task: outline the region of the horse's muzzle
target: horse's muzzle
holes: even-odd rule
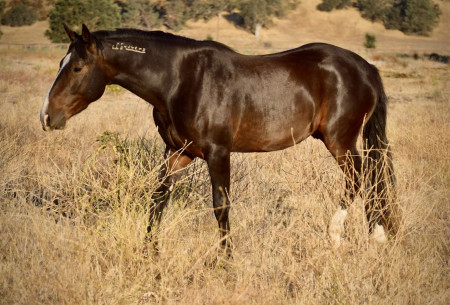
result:
[[[64,129],[65,125],[65,120],[63,116],[61,116],[55,120],[51,118],[48,114],[44,113],[40,115],[40,117],[41,125],[44,131],[50,131],[55,130]]]

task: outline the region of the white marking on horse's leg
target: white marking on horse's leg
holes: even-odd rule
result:
[[[60,69],[59,69],[58,73],[49,90],[44,100],[44,102],[40,112],[40,119],[42,124],[44,128],[46,128],[48,119],[48,113],[47,115],[49,103],[49,96],[52,89],[58,77],[63,69],[68,63],[70,59],[72,53],[68,53],[64,59]]]
[[[331,219],[328,229],[328,233],[334,247],[336,248],[340,246],[341,242],[341,235],[343,234],[344,230],[344,222],[347,215],[347,210],[341,207],[340,206]]]
[[[385,233],[385,231],[382,225],[378,224],[376,224],[370,238],[376,242],[381,244],[387,242],[387,237]]]

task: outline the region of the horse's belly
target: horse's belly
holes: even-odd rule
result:
[[[314,93],[303,85],[293,81],[287,76],[287,78],[280,81],[275,80],[268,82],[270,85],[264,83],[259,86],[255,86],[254,90],[245,91],[244,98],[234,107],[232,116],[233,122],[233,143],[232,147],[233,151],[246,152],[272,151],[287,148],[303,140],[313,133],[318,122],[316,109],[319,108],[314,97]]]
[[[295,120],[291,124],[287,121],[270,122],[272,124],[258,125],[260,124],[243,123],[233,138],[233,142],[232,151],[239,152],[258,152],[282,150],[302,141],[311,135],[314,129],[312,120]]]

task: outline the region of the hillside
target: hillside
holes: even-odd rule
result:
[[[350,8],[343,10],[335,10],[329,13],[316,10],[316,6],[322,1],[318,0],[303,0],[297,9],[284,18],[275,20],[275,24],[272,28],[262,30],[259,39],[244,31],[237,31],[234,25],[222,20],[220,24],[219,40],[240,49],[244,48],[261,47],[265,45],[271,45],[273,49],[283,49],[295,47],[310,42],[327,42],[352,49],[362,49],[362,43],[366,32],[377,34],[377,47],[382,50],[450,53],[450,36],[447,32],[450,28],[450,2],[439,2],[442,12],[439,26],[435,29],[430,37],[408,36],[397,30],[386,30],[381,23],[373,23],[362,18],[356,8]],[[201,21],[188,23],[189,29],[184,29],[182,33],[191,37],[202,39],[209,34],[216,38],[217,17],[205,24]]]
[[[221,18],[218,32],[218,18],[213,18],[207,22],[202,21],[188,22],[187,27],[176,34],[183,35],[198,39],[205,39],[209,34],[216,40],[223,42],[237,49],[254,49],[265,48],[269,50],[275,50],[291,48],[307,43],[319,41],[331,43],[354,50],[362,49],[362,42],[366,32],[373,33],[377,36],[377,48],[385,51],[426,52],[450,53],[450,36],[447,32],[450,28],[450,1],[438,1],[442,12],[439,26],[435,29],[430,37],[408,36],[396,30],[386,30],[382,24],[371,22],[362,18],[356,8],[350,8],[343,10],[336,10],[330,13],[317,11],[316,7],[320,0],[302,0],[298,8],[283,19],[276,19],[273,27],[262,30],[259,38],[255,38],[252,34],[241,29],[225,18]],[[47,27],[47,22],[39,22],[31,26],[13,28],[4,26],[1,28],[4,34],[0,42],[19,43],[49,43],[48,39],[43,35]]]

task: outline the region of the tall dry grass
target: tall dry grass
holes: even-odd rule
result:
[[[231,222],[233,245],[233,259],[211,264],[217,257],[219,235],[211,204],[209,177],[202,161],[194,162],[176,189],[159,227],[155,229],[160,249],[159,255],[146,255],[145,236],[151,192],[157,187],[157,172],[163,161],[163,145],[151,120],[151,106],[118,88],[109,89],[102,99],[71,120],[63,132],[43,133],[38,116],[42,101],[55,75],[61,53],[17,51],[13,54],[0,51],[0,303],[5,304],[393,304],[446,304],[450,302],[449,271],[450,119],[449,66],[420,61],[392,61],[381,67],[389,99],[388,134],[392,144],[398,187],[398,202],[403,212],[402,227],[398,237],[379,247],[370,243],[362,200],[356,200],[349,210],[343,246],[333,250],[327,235],[327,225],[343,193],[343,178],[337,165],[321,142],[310,139],[288,150],[265,154],[236,154],[232,156]]]

